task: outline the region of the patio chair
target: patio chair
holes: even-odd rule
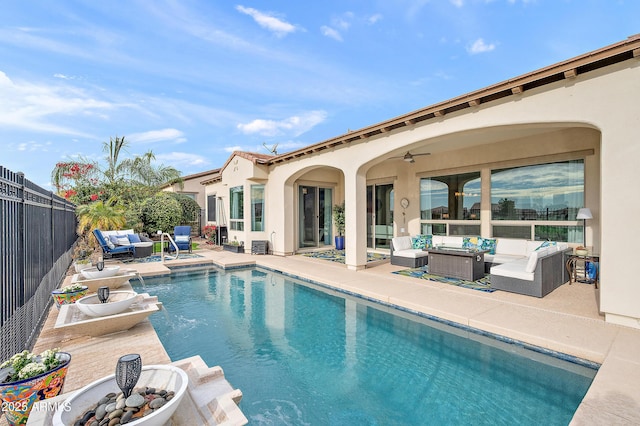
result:
[[[127,254],[135,257],[135,245],[118,245],[110,244],[107,242],[99,229],[94,229],[93,233],[101,248],[103,252],[105,258],[113,257],[114,255]]]
[[[192,251],[191,226],[175,226],[174,229],[173,239],[180,250],[187,250],[190,254]],[[169,244],[169,250],[174,252],[175,247],[171,244]]]

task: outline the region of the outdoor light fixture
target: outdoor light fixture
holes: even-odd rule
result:
[[[119,359],[116,366],[115,379],[118,386],[122,391],[125,398],[129,397],[139,378],[141,373],[142,363],[141,358],[139,354],[129,354],[121,357]]]
[[[580,218],[583,222],[583,247],[587,248],[586,247],[586,220],[589,219],[593,219],[592,213],[591,212],[589,208],[580,208],[575,219],[580,220]]]
[[[104,260],[103,256],[100,256],[98,259],[97,264],[96,262],[96,267],[98,271],[102,271],[104,268]]]
[[[414,163],[415,161],[412,154],[409,152],[407,152],[403,157],[403,161],[411,163]]]
[[[97,292],[97,296],[101,303],[106,303],[109,297],[110,291],[109,287],[107,286],[103,286],[99,287]]]

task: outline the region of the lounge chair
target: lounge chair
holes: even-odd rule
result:
[[[191,226],[175,226],[174,229],[173,239],[180,250],[184,250],[190,253],[192,252]],[[169,250],[172,251],[176,248],[171,244],[169,244]]]
[[[104,257],[112,257],[115,255],[126,254],[130,255],[135,256],[135,245],[120,245],[108,244],[104,237],[99,229],[94,229],[93,233],[95,237],[103,251]]]

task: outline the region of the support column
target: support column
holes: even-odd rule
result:
[[[367,243],[366,239],[367,235],[366,222],[366,176],[358,172],[344,171],[345,189],[345,263],[348,269],[354,270],[365,269],[367,261]]]

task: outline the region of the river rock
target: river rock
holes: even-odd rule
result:
[[[127,407],[141,407],[145,402],[145,401],[144,397],[137,393],[135,393],[131,395],[126,399],[125,403]]]
[[[157,409],[163,406],[166,402],[165,398],[159,397],[154,399],[149,403],[149,407],[153,409]]]

